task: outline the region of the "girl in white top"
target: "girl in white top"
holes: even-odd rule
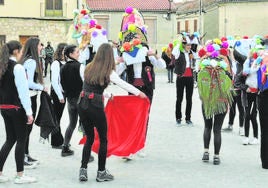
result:
[[[51,65],[51,92],[51,96],[53,100],[54,112],[55,110],[56,115],[59,125],[63,112],[65,106],[65,102],[66,98],[64,96],[63,90],[60,81],[60,71],[61,67],[65,64],[63,53],[64,49],[67,45],[67,43],[59,43],[55,52],[54,56],[54,60]],[[59,127],[59,129],[51,134],[51,144],[52,148],[59,149],[61,149],[63,142],[63,137],[62,135],[60,126]]]

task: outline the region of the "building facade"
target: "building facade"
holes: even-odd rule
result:
[[[63,42],[67,40],[67,34],[73,18],[73,10],[82,5],[82,1],[58,0],[29,0],[25,1],[11,0],[0,0],[0,45],[7,41],[12,40],[19,40],[23,45],[29,37],[34,36],[39,37],[43,43],[50,41],[53,46],[56,46],[58,42]]]
[[[192,1],[188,1],[183,3],[178,6],[176,14],[177,14],[176,22],[177,26],[177,32],[186,31],[191,33],[195,31],[200,32],[201,36],[205,34],[203,42],[209,39],[225,36],[247,36],[251,37],[257,34],[260,35],[268,35],[268,30],[265,24],[268,18],[268,4],[267,0],[194,0]]]

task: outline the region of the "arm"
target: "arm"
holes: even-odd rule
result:
[[[14,68],[14,69],[15,85],[16,85],[19,97],[20,100],[23,107],[25,111],[27,116],[31,116],[32,114],[31,102],[29,92],[29,87],[28,85],[25,71],[22,65],[18,64],[16,64]]]
[[[54,90],[57,95],[59,100],[60,100],[64,99],[61,89],[60,82],[59,84],[60,70],[60,66],[58,61],[54,61],[51,65],[51,84]]]
[[[36,66],[36,61],[32,59],[28,59],[24,64],[24,68],[25,68],[28,80],[29,89],[38,90],[42,90],[40,91],[44,90],[44,86],[38,83],[35,83],[34,81],[34,77]]]
[[[137,96],[140,95],[141,91],[140,93],[140,90],[139,90],[130,84],[129,84],[123,80],[117,75],[115,71],[112,71],[111,75],[110,76],[111,83],[112,82],[114,83],[123,89]]]
[[[80,71],[79,69],[81,79],[83,80],[81,81],[84,81],[84,77],[85,65],[81,64],[80,67]]]
[[[161,58],[160,58],[153,56],[149,56],[149,59],[154,66],[158,68],[163,68],[161,69],[166,68],[166,64],[165,61]]]

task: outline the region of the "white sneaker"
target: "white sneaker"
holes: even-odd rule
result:
[[[24,162],[24,168],[27,169],[33,169],[37,168],[37,163],[33,163],[25,161]]]
[[[244,127],[240,127],[239,130],[239,134],[240,136],[244,136],[245,135],[244,131]]]
[[[6,175],[5,177],[2,173],[2,175],[0,175],[0,183],[3,183],[9,181],[9,179]]]
[[[254,145],[258,145],[259,143],[259,142],[258,138],[254,137],[249,143],[249,144]]]
[[[244,138],[242,143],[244,144],[242,145],[248,145],[249,143],[249,139],[250,138],[246,137]]]
[[[33,183],[37,181],[36,178],[28,176],[23,175],[21,176],[16,176],[14,180],[14,183],[17,184],[32,183]]]

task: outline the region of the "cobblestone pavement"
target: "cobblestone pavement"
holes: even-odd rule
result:
[[[75,129],[71,142],[72,148],[75,152],[74,156],[62,158],[59,150],[52,149],[48,143],[43,144],[39,142],[39,127],[35,126],[31,135],[30,146],[31,157],[38,158],[41,162],[37,169],[31,170],[25,170],[25,173],[34,176],[38,178],[38,182],[33,184],[21,185],[20,188],[52,188],[56,187],[69,188],[87,187],[132,188],[212,188],[216,187],[219,188],[264,188],[268,187],[268,171],[262,169],[260,159],[260,145],[254,145],[242,146],[242,137],[238,135],[238,118],[236,117],[233,133],[222,133],[222,146],[220,154],[222,163],[218,166],[213,165],[212,160],[208,163],[203,163],[201,159],[203,151],[203,142],[202,138],[203,128],[203,121],[201,111],[201,105],[196,88],[194,91],[193,99],[192,120],[195,126],[191,127],[185,125],[178,127],[175,121],[175,102],[176,92],[175,83],[167,83],[167,76],[165,72],[157,72],[156,79],[156,87],[150,117],[148,135],[145,150],[147,155],[144,159],[135,155],[134,160],[128,162],[118,157],[113,156],[107,159],[107,167],[111,173],[115,176],[115,181],[100,183],[95,182],[97,166],[97,155],[93,154],[95,158],[94,162],[89,164],[88,169],[88,174],[89,178],[88,182],[82,183],[78,182],[78,176],[81,158],[82,146],[77,145],[82,135]],[[4,173],[11,178],[15,175],[14,147],[4,167]],[[0,118],[0,140],[1,146],[5,138],[4,124],[2,118]],[[64,133],[68,122],[68,116],[66,107],[64,113],[61,124]],[[111,85],[108,90],[116,94],[127,94],[115,85]],[[11,180],[8,183],[0,184],[0,188],[17,187]],[[213,136],[212,136],[210,148],[211,158],[213,153]],[[223,126],[227,126],[228,115],[226,117]],[[185,113],[185,100],[183,100],[183,113]],[[252,136],[252,128],[250,133]]]

